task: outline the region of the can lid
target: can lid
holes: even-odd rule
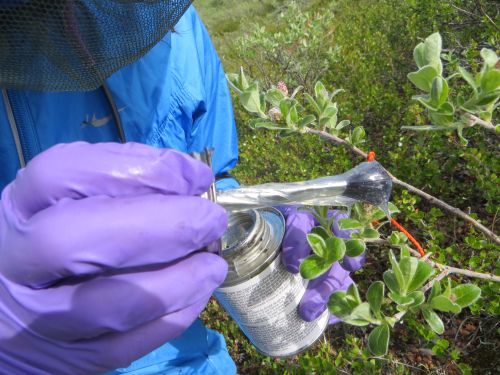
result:
[[[275,258],[280,247],[284,235],[285,227],[285,222],[281,213],[277,210],[271,207],[232,213],[229,215],[228,228],[222,238],[222,255],[229,265],[228,275],[225,282],[226,285],[232,283],[243,281],[252,277],[257,274]]]

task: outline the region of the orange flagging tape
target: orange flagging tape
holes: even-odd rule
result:
[[[391,218],[391,224],[395,226],[399,231],[406,235],[410,242],[414,244],[414,245],[417,249],[419,253],[422,257],[425,256],[425,252],[421,245],[420,244],[402,225],[398,223],[395,219]],[[370,162],[375,160],[376,155],[374,151],[370,151],[367,155],[367,161]],[[373,222],[375,224],[379,224],[378,220]]]
[[[424,250],[420,244],[404,227],[395,220],[396,219],[391,218],[391,222],[400,232],[404,233],[417,249],[419,253],[422,257],[426,255]]]

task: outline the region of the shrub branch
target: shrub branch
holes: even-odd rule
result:
[[[443,201],[399,179],[386,170],[393,182],[393,183],[402,187],[415,194],[420,196],[432,204],[436,205],[469,223],[486,235],[486,236],[497,244],[500,244],[500,238],[492,231],[458,208],[454,207]],[[368,155],[362,150],[342,139],[325,131],[318,130],[307,127],[305,127],[303,132],[317,135],[332,142],[339,144],[345,147],[353,153],[366,159]]]
[[[471,114],[468,114],[469,126],[471,127],[475,125],[478,125],[490,131],[496,132],[496,130],[495,125],[494,125],[490,122],[483,120],[480,118]]]
[[[489,273],[482,273],[465,269],[449,266],[436,262],[432,260],[427,257],[421,257],[420,253],[417,250],[407,246],[408,249],[413,256],[420,258],[430,265],[442,271],[446,270],[450,274],[457,274],[473,278],[483,279],[484,280],[496,282],[500,282],[500,277]],[[390,242],[384,239],[376,239],[378,240],[369,241],[369,243],[378,244],[390,244]]]

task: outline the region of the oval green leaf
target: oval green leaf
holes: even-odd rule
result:
[[[444,312],[450,312],[455,314],[460,313],[461,309],[460,305],[457,304],[452,301],[448,298],[443,295],[441,295],[436,297],[431,300],[431,307],[436,310]]]
[[[384,272],[383,277],[385,283],[391,292],[396,293],[400,293],[401,291],[395,275],[393,271],[388,270]]]
[[[477,285],[471,284],[465,284],[456,286],[452,290],[452,298],[454,298],[454,302],[463,308],[471,305],[479,299],[481,295],[481,289]]]
[[[431,91],[433,79],[438,75],[438,71],[434,67],[430,65],[426,65],[418,70],[417,72],[412,72],[408,74],[408,79],[418,88],[424,91],[429,93]]]
[[[363,225],[358,221],[354,219],[340,219],[338,222],[339,229],[344,230],[349,230],[362,229],[363,227]]]
[[[354,308],[361,304],[362,302],[358,289],[355,283],[352,283],[347,290],[346,295],[346,300],[349,305],[353,308]]]
[[[326,241],[319,235],[315,233],[309,233],[307,236],[307,240],[313,252],[319,257],[324,258],[326,254]]]
[[[305,279],[313,279],[319,276],[324,273],[330,268],[332,264],[326,261],[322,258],[315,255],[311,255],[302,262],[300,266],[300,272],[301,276]]]
[[[380,235],[378,231],[374,229],[368,228],[369,229],[365,229],[361,234],[361,237],[367,239],[376,239],[380,238]]]
[[[370,352],[376,356],[383,356],[387,354],[390,335],[390,330],[388,324],[382,324],[374,329],[370,334],[368,340],[368,345]]]
[[[414,308],[417,307],[421,305],[425,302],[425,296],[423,292],[421,291],[415,291],[411,293],[407,296],[413,299],[413,303],[408,307]]]
[[[409,296],[403,296],[397,293],[392,293],[392,292],[388,294],[389,298],[393,300],[397,304],[402,307],[406,309],[412,305],[415,302],[413,298]]]
[[[435,107],[439,107],[445,103],[448,97],[448,90],[449,90],[447,81],[441,77],[438,76],[434,78],[432,83],[431,94],[431,100]]]
[[[321,226],[317,226],[313,228],[310,233],[314,233],[314,234],[318,235],[325,240],[330,237],[326,229]]]
[[[432,330],[438,334],[443,334],[444,332],[444,325],[442,321],[438,315],[432,310],[431,309],[423,308],[422,311],[424,318],[429,325]]]
[[[402,291],[406,290],[406,286],[405,279],[402,272],[398,262],[392,250],[390,250],[389,253],[389,258],[392,268],[392,270],[395,276],[399,286],[399,289]]]
[[[346,293],[343,291],[337,291],[331,295],[327,303],[327,306],[330,312],[330,313],[334,315],[340,319],[342,319],[350,315],[353,309],[347,301],[346,298]]]
[[[415,272],[408,286],[407,291],[410,292],[420,289],[424,284],[435,272],[434,268],[427,263],[421,260],[417,260],[418,264]],[[416,258],[411,258],[414,259]]]
[[[340,238],[336,237],[330,237],[325,241],[326,247],[325,260],[331,264],[343,258],[345,254],[346,250],[346,246],[344,240]]]
[[[352,239],[345,242],[346,250],[345,254],[348,256],[352,257],[356,257],[360,255],[365,251],[366,247],[366,245],[364,241],[357,239]]]
[[[377,315],[379,314],[383,300],[385,289],[384,285],[382,281],[377,281],[372,283],[368,289],[366,297],[372,311]]]

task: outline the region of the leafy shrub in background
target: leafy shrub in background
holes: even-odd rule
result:
[[[498,131],[500,126],[495,127],[491,122],[494,111],[497,107],[500,96],[500,70],[497,66],[499,60],[494,50],[483,48],[480,53],[483,61],[481,71],[474,76],[463,67],[458,66],[458,72],[448,77],[444,76],[441,58],[442,46],[442,40],[439,33],[434,33],[416,46],[414,50],[414,58],[419,70],[408,74],[409,80],[418,88],[427,94],[412,97],[427,109],[432,125],[422,126],[407,126],[402,128],[427,131],[440,130],[451,130],[456,129],[462,143],[466,146],[468,142],[462,134],[464,128],[479,125],[489,130]],[[460,95],[453,98],[450,91],[450,80],[458,75],[462,77],[469,85],[471,89],[467,98]]]
[[[339,60],[338,48],[334,44],[329,43],[334,33],[335,24],[333,12],[303,11],[302,6],[292,0],[284,11],[279,13],[277,21],[282,25],[287,25],[283,28],[272,29],[274,28],[254,24],[248,33],[239,38],[235,44],[235,50],[246,70],[253,74],[258,70],[260,79],[267,87],[280,80],[280,76],[286,75],[288,84],[295,87],[303,86],[310,90],[316,81],[327,73],[333,62]]]

